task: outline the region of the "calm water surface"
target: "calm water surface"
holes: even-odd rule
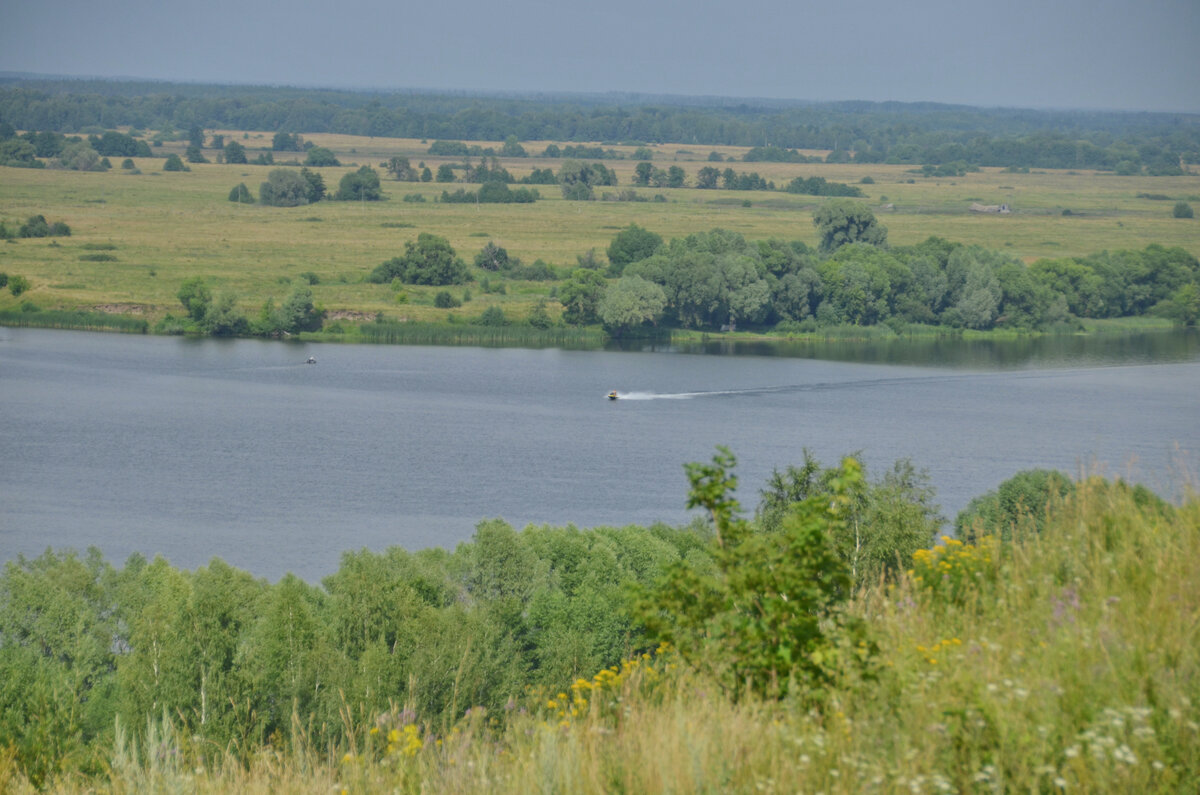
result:
[[[683,462],[710,459],[716,444],[728,445],[738,457],[742,502],[751,508],[772,469],[799,462],[805,445],[830,465],[847,452],[860,451],[875,475],[903,456],[928,469],[947,517],[1018,470],[1043,466],[1131,476],[1166,494],[1178,489],[1180,464],[1195,473],[1200,441],[1200,346],[1195,335],[1155,336],[1144,344],[1092,342],[1088,350],[991,351],[963,346],[931,352],[857,347],[856,362],[818,360],[811,351],[791,351],[792,356],[284,344],[258,341],[213,341],[0,328],[0,560],[56,548],[97,546],[116,563],[135,551],[193,569],[215,556],[273,580],[289,570],[314,581],[336,569],[343,549],[452,546],[470,538],[476,521],[499,516],[520,527],[529,522],[590,525],[686,521]],[[613,388],[623,395],[614,403],[603,396]]]

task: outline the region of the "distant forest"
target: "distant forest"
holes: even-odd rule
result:
[[[411,91],[394,92],[76,79],[35,79],[11,76],[0,77],[0,122],[22,131],[96,132],[124,126],[157,130],[187,130],[193,127],[300,133],[338,133],[368,136],[480,141],[539,140],[635,144],[669,142],[706,146],[727,145],[757,147],[754,159],[790,160],[796,149],[830,150],[829,161],[922,164],[964,163],[986,167],[1102,169],[1131,174],[1176,175],[1188,164],[1200,163],[1200,114],[1003,109],[924,103],[837,102],[833,103],[620,94],[570,95],[476,95]]]

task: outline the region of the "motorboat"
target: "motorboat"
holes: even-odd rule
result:
[[[315,364],[317,360],[313,357],[310,356],[306,361],[306,364]]]
[[[609,400],[618,400],[618,393],[615,391],[610,391],[607,396]]]

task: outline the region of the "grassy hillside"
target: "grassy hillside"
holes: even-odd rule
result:
[[[781,700],[737,696],[666,648],[557,687],[538,687],[494,710],[475,708],[449,728],[424,721],[404,702],[379,715],[342,708],[340,741],[310,742],[305,714],[266,744],[217,747],[181,727],[171,713],[138,726],[120,726],[95,764],[71,758],[45,782],[51,791],[334,792],[840,792],[1186,792],[1200,783],[1200,597],[1194,563],[1200,556],[1200,501],[1191,496],[1177,509],[1122,485],[1092,478],[1063,502],[1050,505],[1040,535],[1033,517],[1007,528],[1011,542],[951,543],[916,555],[911,572],[857,593],[845,610],[865,622],[874,651],[870,667],[842,666],[822,693],[800,688]],[[0,753],[0,790],[32,791],[11,750]]]

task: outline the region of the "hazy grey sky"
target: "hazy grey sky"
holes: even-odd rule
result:
[[[88,76],[123,76],[175,80],[362,87],[540,91],[617,91],[828,100],[854,99],[946,102],[993,106],[1200,111],[1200,0],[823,0],[742,0],[738,2],[635,0],[584,3],[543,0],[429,0],[385,3],[366,0],[200,0],[4,0],[0,6],[0,70]]]

